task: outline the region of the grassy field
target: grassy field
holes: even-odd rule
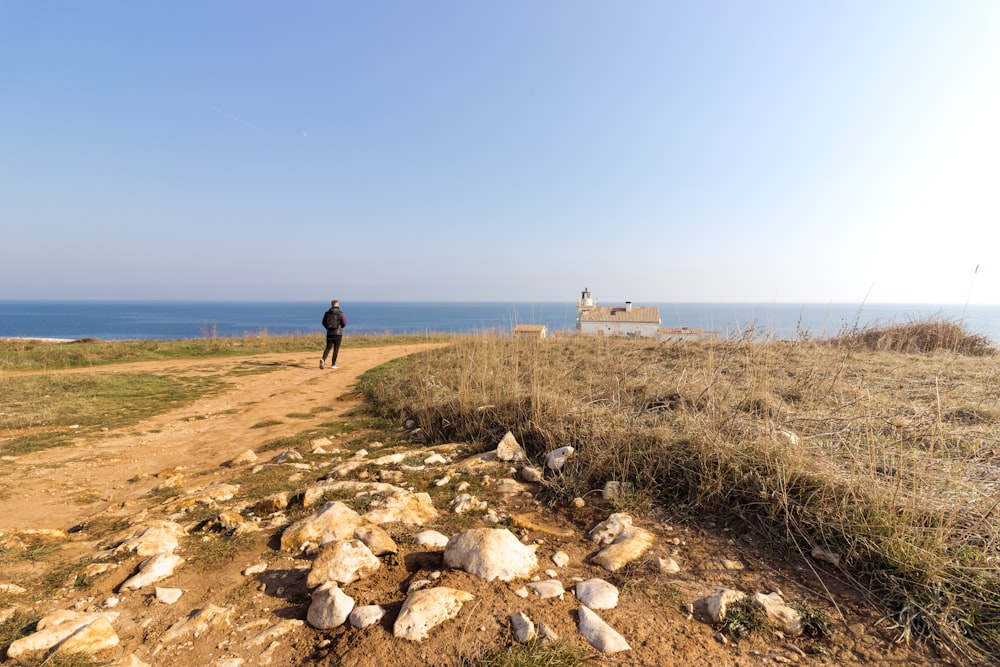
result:
[[[572,444],[578,451],[565,473],[549,479],[550,491],[568,497],[585,496],[615,479],[631,490],[620,502],[631,511],[660,504],[689,517],[711,517],[737,532],[764,539],[778,555],[825,570],[863,592],[897,626],[901,638],[931,640],[974,661],[1000,659],[1000,364],[988,341],[948,322],[929,321],[849,333],[832,340],[783,342],[732,341],[660,343],[618,339],[573,337],[543,341],[471,338],[376,369],[362,378],[362,386],[380,417],[417,420],[431,441],[470,441],[491,449],[509,428],[537,461],[553,448]],[[820,563],[809,556],[815,548],[838,557],[839,564]]]

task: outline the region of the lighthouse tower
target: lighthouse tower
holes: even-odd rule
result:
[[[588,288],[584,288],[581,294],[581,298],[577,302],[578,311],[583,312],[591,310],[596,307],[597,303]]]

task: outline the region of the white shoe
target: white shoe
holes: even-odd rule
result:
[[[332,370],[337,370],[339,367],[337,365],[333,365],[329,368]]]

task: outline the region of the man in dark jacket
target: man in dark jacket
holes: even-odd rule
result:
[[[337,360],[343,336],[343,328],[347,326],[345,314],[339,309],[339,300],[331,300],[331,308],[326,311],[321,322],[326,330],[326,346],[320,362],[320,369],[324,368],[327,355],[333,350],[330,369],[338,369]]]

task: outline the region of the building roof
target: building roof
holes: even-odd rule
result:
[[[547,330],[547,326],[543,324],[519,324],[514,327],[514,332],[539,332]]]
[[[590,309],[582,310],[579,314],[579,322],[644,323],[660,324],[659,308],[651,306],[632,306],[630,311],[624,306],[596,306]]]

